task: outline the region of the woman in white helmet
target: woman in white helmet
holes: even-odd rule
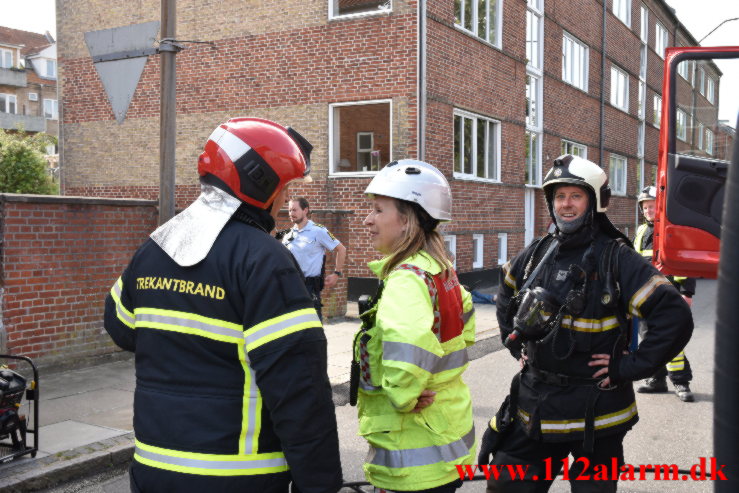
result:
[[[442,222],[451,221],[451,192],[444,175],[428,163],[412,160],[403,160],[389,164],[376,175],[365,191],[372,202],[372,209],[365,220],[373,245],[384,257],[368,265],[381,281],[378,292],[362,316],[363,324],[355,340],[355,384],[358,388],[359,433],[369,442],[370,450],[364,468],[367,479],[375,488],[397,491],[417,491],[452,492],[461,485],[456,465],[473,463],[475,443],[470,394],[461,376],[468,366],[467,347],[474,342],[474,317],[471,296],[459,283],[442,238],[436,228]]]

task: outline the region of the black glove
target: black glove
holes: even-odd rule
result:
[[[491,463],[494,450],[494,444],[497,433],[488,425],[482,439],[477,464],[480,465],[486,465]]]

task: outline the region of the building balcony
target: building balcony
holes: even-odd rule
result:
[[[12,86],[19,87],[27,87],[27,76],[25,70],[17,70],[5,68],[0,68],[0,85]]]
[[[18,130],[19,126],[23,128],[25,132],[42,132],[46,130],[46,124],[44,116],[31,116],[0,112],[0,129]]]

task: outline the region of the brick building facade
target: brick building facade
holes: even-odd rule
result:
[[[361,0],[291,0],[251,2],[220,1],[217,8],[190,0],[177,1],[177,39],[209,41],[213,45],[191,44],[177,55],[177,206],[183,207],[198,194],[196,160],[211,129],[231,116],[258,116],[294,126],[313,143],[314,183],[297,190],[334,222],[338,237],[348,248],[347,272],[350,298],[369,288],[371,276],[365,262],[376,257],[362,223],[369,207],[362,193],[377,168],[396,158],[422,158],[440,168],[451,182],[454,200],[454,220],[443,229],[464,281],[473,286],[496,283],[496,269],[547,228],[549,220],[540,184],[553,159],[564,152],[579,154],[601,164],[609,173],[614,194],[609,214],[616,225],[632,236],[638,219],[635,198],[641,188],[655,180],[664,47],[695,42],[663,0]],[[140,0],[136,9],[99,0],[59,1],[57,10],[62,101],[62,185],[64,194],[155,199],[158,192],[159,58],[150,56],[123,124],[117,124],[84,42],[84,32],[159,20],[159,0]],[[714,112],[720,74],[714,65],[689,66],[685,80],[705,98],[709,78],[714,96],[701,111]],[[712,116],[693,114],[685,124],[693,132],[704,117],[703,137]],[[697,135],[684,140],[697,147]]]

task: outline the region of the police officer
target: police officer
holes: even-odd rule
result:
[[[342,275],[346,254],[346,247],[338,240],[322,225],[316,223],[309,219],[310,209],[308,201],[303,197],[290,198],[288,209],[290,220],[294,223],[293,227],[284,234],[282,241],[294,256],[304,275],[306,287],[313,298],[318,315],[322,317],[321,291],[325,287],[330,288],[334,286]],[[337,251],[334,272],[324,277],[324,263],[325,253],[333,250]]]
[[[493,464],[529,465],[523,480],[504,475],[489,481],[488,491],[521,492],[546,492],[569,454],[587,459],[588,471],[583,471],[586,460],[570,462],[571,491],[616,491],[616,480],[594,478],[595,467],[610,467],[614,457],[620,465],[624,459],[622,442],[626,433],[638,420],[632,382],[651,374],[677,354],[690,338],[693,327],[689,307],[667,279],[630,247],[626,238],[614,227],[605,214],[610,196],[607,175],[596,163],[569,154],[556,159],[543,184],[546,201],[556,231],[533,243],[502,269],[497,314],[502,336],[513,355],[523,361],[513,422],[494,456]],[[650,329],[636,352],[628,354],[628,314],[643,318]],[[480,460],[489,458],[496,429],[488,427],[483,437]],[[591,480],[576,479],[581,472],[589,474]]]
[[[132,491],[159,492],[287,492],[291,481],[300,492],[336,492],[342,485],[335,414],[327,372],[326,339],[294,259],[268,232],[273,229],[276,215],[285,202],[290,181],[309,177],[311,145],[294,130],[257,118],[236,118],[217,127],[208,140],[197,164],[203,192],[187,209],[157,229],[138,250],[106,299],[104,326],[118,346],[135,354],[137,382],[134,403],[135,453],[130,475]]]
[[[679,399],[684,402],[694,402],[694,397],[689,385],[692,379],[692,373],[690,364],[683,350],[664,367],[660,367],[657,372],[635,389],[640,393],[652,393],[667,392],[666,378],[668,375],[674,386],[675,392]],[[650,186],[644,188],[638,197],[638,202],[646,221],[637,229],[634,241],[634,248],[651,262],[653,251],[653,237],[656,197],[656,187]],[[692,278],[673,276],[666,276],[685,298],[688,304],[692,304],[692,297],[695,292],[696,280]],[[647,327],[641,320],[639,326],[640,337],[643,337]]]

